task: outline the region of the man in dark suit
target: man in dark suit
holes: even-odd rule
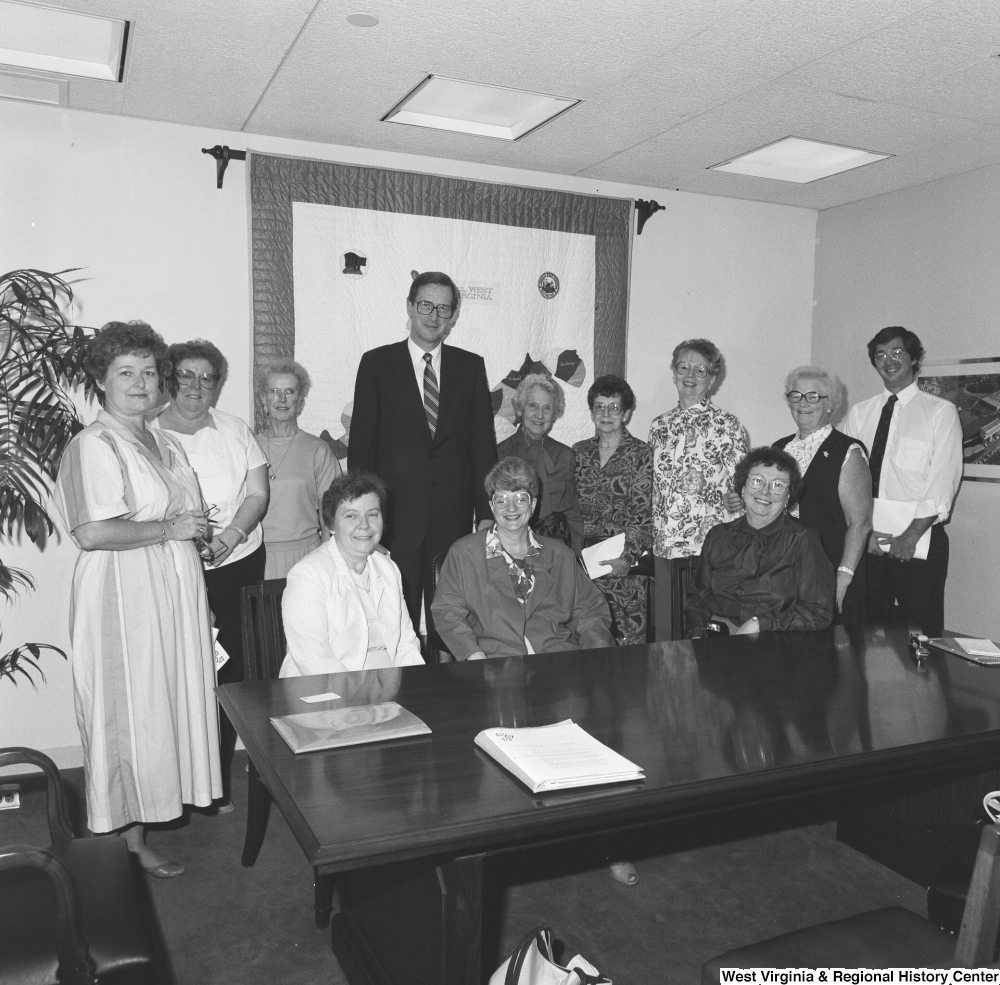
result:
[[[384,542],[401,572],[408,613],[419,632],[421,599],[430,629],[431,578],[434,557],[473,529],[474,516],[481,523],[493,519],[484,487],[485,475],[497,460],[492,405],[482,356],[443,343],[458,320],[461,298],[451,278],[441,272],[425,272],[413,278],[406,304],[410,327],[409,339],[365,352],[358,367],[348,451],[348,467],[370,470],[382,477],[390,488]]]

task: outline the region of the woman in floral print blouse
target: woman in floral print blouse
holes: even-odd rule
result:
[[[605,375],[595,380],[588,393],[588,402],[596,432],[595,437],[574,444],[577,494],[585,525],[585,543],[592,543],[621,533],[625,533],[625,548],[621,557],[610,562],[608,574],[594,582],[604,593],[611,609],[615,642],[620,645],[645,643],[648,583],[646,576],[628,574],[629,569],[651,545],[652,535],[651,513],[652,463],[650,447],[631,435],[626,426],[635,408],[635,396],[629,384],[619,376]]]
[[[653,460],[652,507],[656,583],[655,614],[657,640],[668,640],[682,635],[671,619],[671,587],[686,559],[699,555],[706,535],[713,526],[732,518],[725,508],[723,497],[731,488],[735,466],[749,450],[745,430],[735,416],[712,405],[710,395],[722,367],[722,355],[712,342],[704,338],[682,341],[673,351],[671,366],[679,400],[677,406],[653,420],[649,437]]]

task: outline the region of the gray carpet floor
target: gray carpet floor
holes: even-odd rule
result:
[[[812,824],[779,831],[742,832],[732,820],[721,844],[698,844],[721,836],[698,825],[628,837],[615,845],[594,844],[502,857],[487,872],[503,888],[498,954],[507,955],[524,933],[537,923],[552,926],[567,958],[580,951],[618,985],[698,983],[702,962],[723,951],[788,930],[882,906],[900,905],[925,914],[924,890],[836,841],[834,823]],[[314,927],[311,869],[279,812],[273,808],[266,839],[256,866],[246,870],[239,864],[245,827],[245,759],[239,753],[233,770],[236,812],[221,817],[195,811],[175,826],[150,831],[148,842],[161,853],[186,864],[189,872],[175,880],[148,880],[168,959],[165,980],[176,985],[301,985],[346,983],[330,947],[329,931]],[[0,844],[45,840],[43,794],[29,791],[23,810],[0,813]],[[602,866],[602,853],[634,857],[642,878],[634,888],[617,885]],[[79,824],[82,771],[68,771],[75,824]]]

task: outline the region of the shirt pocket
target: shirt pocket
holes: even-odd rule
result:
[[[929,460],[931,446],[929,442],[904,437],[900,440],[893,459],[895,464],[902,470],[914,472],[920,472],[924,471]]]

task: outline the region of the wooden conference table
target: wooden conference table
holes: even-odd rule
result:
[[[900,791],[907,783],[927,786],[995,767],[1000,757],[1000,668],[985,668],[935,650],[918,666],[908,653],[905,629],[837,628],[821,633],[778,633],[463,663],[225,685],[219,697],[307,858],[319,873],[346,873],[332,931],[334,952],[351,983],[471,983],[483,980],[483,865],[485,856],[662,822],[757,809],[781,811],[793,802],[850,806]],[[482,728],[544,725],[569,718],[645,769],[646,782],[535,796],[472,743]],[[271,715],[395,700],[428,723],[432,736],[294,756],[268,721]],[[307,705],[302,697],[333,691],[342,702]]]

